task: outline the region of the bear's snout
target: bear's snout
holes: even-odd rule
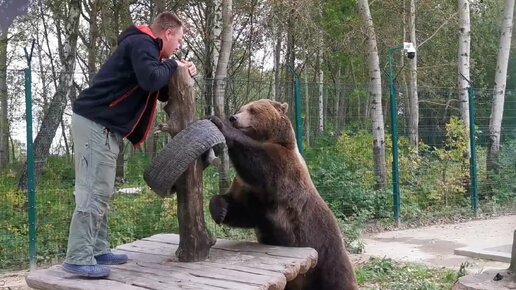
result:
[[[236,122],[237,121],[237,117],[234,115],[233,115],[229,117],[229,121],[232,123]]]

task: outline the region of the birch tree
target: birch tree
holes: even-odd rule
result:
[[[81,0],[72,0],[66,4],[53,2],[49,3],[51,9],[57,20],[65,13],[64,24],[64,28],[59,27],[59,21],[56,22],[57,29],[64,29],[58,33],[59,52],[60,58],[63,66],[58,78],[58,86],[49,106],[44,115],[40,128],[34,141],[34,151],[36,162],[35,171],[37,176],[39,176],[48,156],[51,144],[62,117],[67,104],[68,97],[73,87],[73,72],[75,71],[78,31],[81,7]],[[26,189],[27,181],[27,165],[26,162],[19,181],[19,185],[21,189]]]
[[[273,85],[272,87],[273,91],[272,96],[272,100],[275,100],[279,98],[280,82],[280,72],[282,44],[282,36],[281,23],[274,16],[272,27],[273,25],[273,35],[275,39],[274,53],[273,78]]]
[[[387,184],[387,179],[385,155],[385,138],[382,103],[382,98],[381,75],[376,36],[373,20],[370,12],[368,0],[358,0],[359,12],[366,30],[366,41],[368,57],[369,85],[369,93],[371,101],[370,106],[370,111],[372,122],[373,144],[373,150],[374,168],[376,179],[376,185],[377,189],[385,189]]]
[[[215,115],[225,118],[224,108],[226,80],[232,45],[233,24],[232,5],[232,0],[223,0],[222,5],[222,21],[223,23],[221,35],[221,43],[217,66],[215,73],[215,88],[214,92],[215,110]],[[220,172],[220,179],[219,188],[221,193],[226,192],[229,188],[229,159],[227,146],[223,145],[223,150],[221,158],[222,162],[219,172]]]
[[[85,1],[84,6],[89,13],[89,15],[85,17],[89,24],[89,28],[88,39],[86,43],[88,54],[87,56],[88,78],[90,85],[97,71],[96,67],[97,61],[97,41],[99,34],[97,20],[99,13],[100,0],[92,0],[90,1]]]
[[[417,149],[419,136],[418,137],[419,123],[419,100],[418,95],[417,72],[417,52],[414,58],[408,60],[409,64],[409,81],[408,88],[409,110],[409,140],[411,145]],[[408,32],[409,30],[410,42],[413,42],[414,47],[417,47],[416,30],[415,19],[416,21],[416,7],[415,0],[410,0],[410,4],[409,21],[408,20],[409,27]]]
[[[461,117],[466,129],[469,130],[469,105],[468,90],[470,78],[470,50],[471,36],[470,13],[470,7],[469,0],[458,0],[459,33],[458,67],[458,89],[460,105]],[[468,143],[468,152],[470,152],[470,147]]]
[[[316,81],[318,85],[318,133],[321,134],[324,130],[324,112],[325,112],[324,108],[325,104],[324,99],[324,72],[322,67],[323,59],[323,47],[321,42],[321,45],[317,53],[317,68],[316,75],[318,79]],[[322,43],[322,38],[321,38],[320,38]]]
[[[214,6],[213,9],[214,9],[213,18],[213,26],[212,31],[213,35],[212,44],[213,42],[211,61],[212,68],[212,72],[216,72],[219,59],[219,56],[221,48],[221,36],[224,23],[223,22],[223,0],[216,0],[212,2]],[[211,74],[209,77],[212,78]]]
[[[488,154],[486,164],[488,172],[496,169],[496,161],[500,146],[501,125],[503,116],[508,65],[510,53],[512,33],[513,26],[514,8],[515,0],[505,0],[504,5],[502,27],[497,60],[497,65],[495,75],[495,82],[493,96],[492,107],[489,126]]]
[[[8,108],[7,75],[7,48],[8,40],[7,33],[8,35],[7,29],[3,30],[0,30],[0,169],[4,168],[8,165],[9,161],[9,131]]]

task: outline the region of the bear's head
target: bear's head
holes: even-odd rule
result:
[[[288,104],[266,99],[260,99],[262,100],[253,101],[241,107],[240,110],[229,118],[230,121],[233,126],[252,138],[259,141],[268,141],[276,143],[281,143],[285,145],[290,144],[295,144],[295,137],[292,125],[287,115],[288,108]]]

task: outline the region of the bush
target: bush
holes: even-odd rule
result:
[[[492,190],[492,199],[496,202],[504,203],[516,200],[516,160],[514,157],[516,154],[516,139],[512,139],[501,145],[501,147],[497,159],[497,172],[493,173],[491,177],[492,178],[490,186]]]
[[[376,191],[369,185],[363,183],[364,172],[366,174],[367,169],[362,171],[354,169],[342,153],[335,150],[333,146],[320,146],[305,149],[305,158],[314,184],[323,198],[329,205],[337,217],[343,219],[357,214],[363,211],[370,212],[377,216],[384,215],[385,211],[390,211],[389,206],[389,202],[386,200],[387,196],[381,191]]]

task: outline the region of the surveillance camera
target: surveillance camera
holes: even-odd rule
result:
[[[413,43],[409,42],[404,42],[404,51],[406,52],[407,56],[409,59],[413,59],[415,57],[416,51],[415,47],[414,47]]]

